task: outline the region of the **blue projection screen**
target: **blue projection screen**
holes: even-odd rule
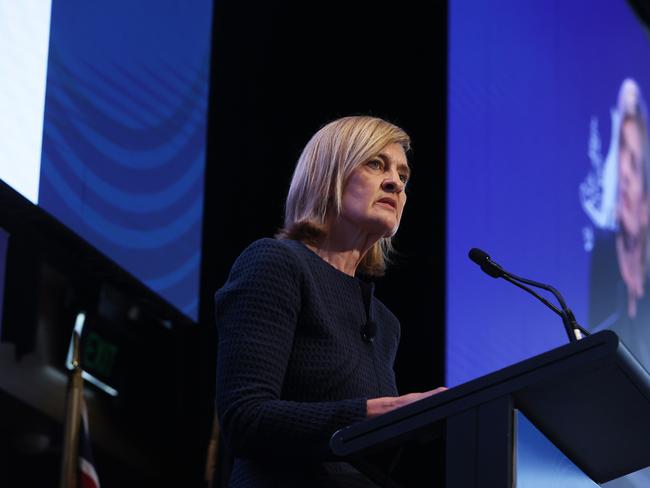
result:
[[[485,2],[450,0],[449,45],[447,255],[447,384],[451,387],[568,342],[560,318],[535,299],[509,283],[486,276],[466,255],[471,247],[483,248],[499,264],[516,274],[554,285],[562,292],[580,324],[593,331],[611,327],[646,367],[650,366],[650,286],[648,282],[649,245],[648,228],[650,173],[646,100],[650,95],[650,37],[625,0],[596,2],[590,0],[521,2],[516,0]]]
[[[10,86],[19,85],[21,77],[31,82],[39,78],[41,101],[25,112],[35,120],[29,129],[42,140],[42,149],[26,142],[21,145],[32,170],[28,185],[14,184],[15,165],[0,163],[1,178],[46,210],[188,316],[197,319],[198,304],[212,13],[211,0],[187,2],[152,0],[133,2],[127,0],[92,2],[55,0],[26,6],[1,5],[13,18],[4,25],[0,19],[0,36],[13,41],[16,21],[41,34],[34,38],[25,36],[15,58],[28,51],[33,68],[15,76]]]
[[[500,0],[488,3],[465,0],[450,1],[448,160],[447,381],[452,386],[567,342],[560,319],[533,298],[502,280],[492,280],[466,257],[471,246],[484,249],[499,263],[516,274],[552,284],[562,292],[580,323],[593,330],[605,327],[615,328],[646,366],[650,363],[650,354],[644,347],[650,343],[650,315],[646,311],[650,297],[647,280],[648,176],[647,124],[626,124],[624,120],[646,121],[643,97],[650,95],[650,38],[625,1],[593,2],[586,0],[566,2]]]

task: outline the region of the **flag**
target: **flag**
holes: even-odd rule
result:
[[[81,400],[81,427],[79,433],[78,463],[79,471],[79,488],[101,488],[96,470],[92,453],[88,423],[88,414],[85,402],[82,395]]]

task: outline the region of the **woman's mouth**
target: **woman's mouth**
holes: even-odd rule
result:
[[[377,203],[381,204],[385,206],[391,207],[391,208],[396,210],[397,206],[397,202],[393,199],[391,198],[385,197],[378,200]]]

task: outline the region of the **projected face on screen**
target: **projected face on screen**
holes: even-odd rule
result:
[[[634,117],[626,117],[623,121],[621,129],[618,172],[619,178],[617,208],[617,216],[620,230],[617,242],[617,249],[621,274],[628,290],[628,303],[627,312],[629,317],[634,318],[636,314],[636,303],[644,294],[647,258],[646,253],[646,248],[648,224],[648,205],[647,192],[645,184],[645,169],[641,139],[642,130],[638,120]]]
[[[646,365],[650,364],[650,297],[647,292],[648,258],[648,225],[649,217],[648,180],[650,173],[646,108],[641,89],[638,83],[632,79],[627,79],[621,84],[617,106],[612,112],[612,136],[607,158],[601,171],[596,172],[601,175],[600,187],[604,190],[600,193],[600,201],[592,197],[591,206],[584,207],[597,228],[592,255],[590,291],[590,323],[595,330],[606,327],[615,330],[631,351]],[[603,216],[609,211],[612,218]]]
[[[641,142],[642,135],[642,129],[639,119],[627,115],[623,121],[620,136],[620,146],[618,158],[618,172],[619,180],[617,213],[619,224],[623,233],[633,240],[641,237],[648,225],[647,192],[645,185],[645,169],[643,163],[643,150]]]

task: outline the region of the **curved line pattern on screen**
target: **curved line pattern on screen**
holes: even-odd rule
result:
[[[39,204],[151,288],[192,318],[197,317],[205,154],[208,73],[207,56],[200,64],[204,69],[186,66],[181,69],[160,61],[151,66],[132,69],[114,65],[107,69],[65,57],[51,48],[48,68],[41,185]]]

